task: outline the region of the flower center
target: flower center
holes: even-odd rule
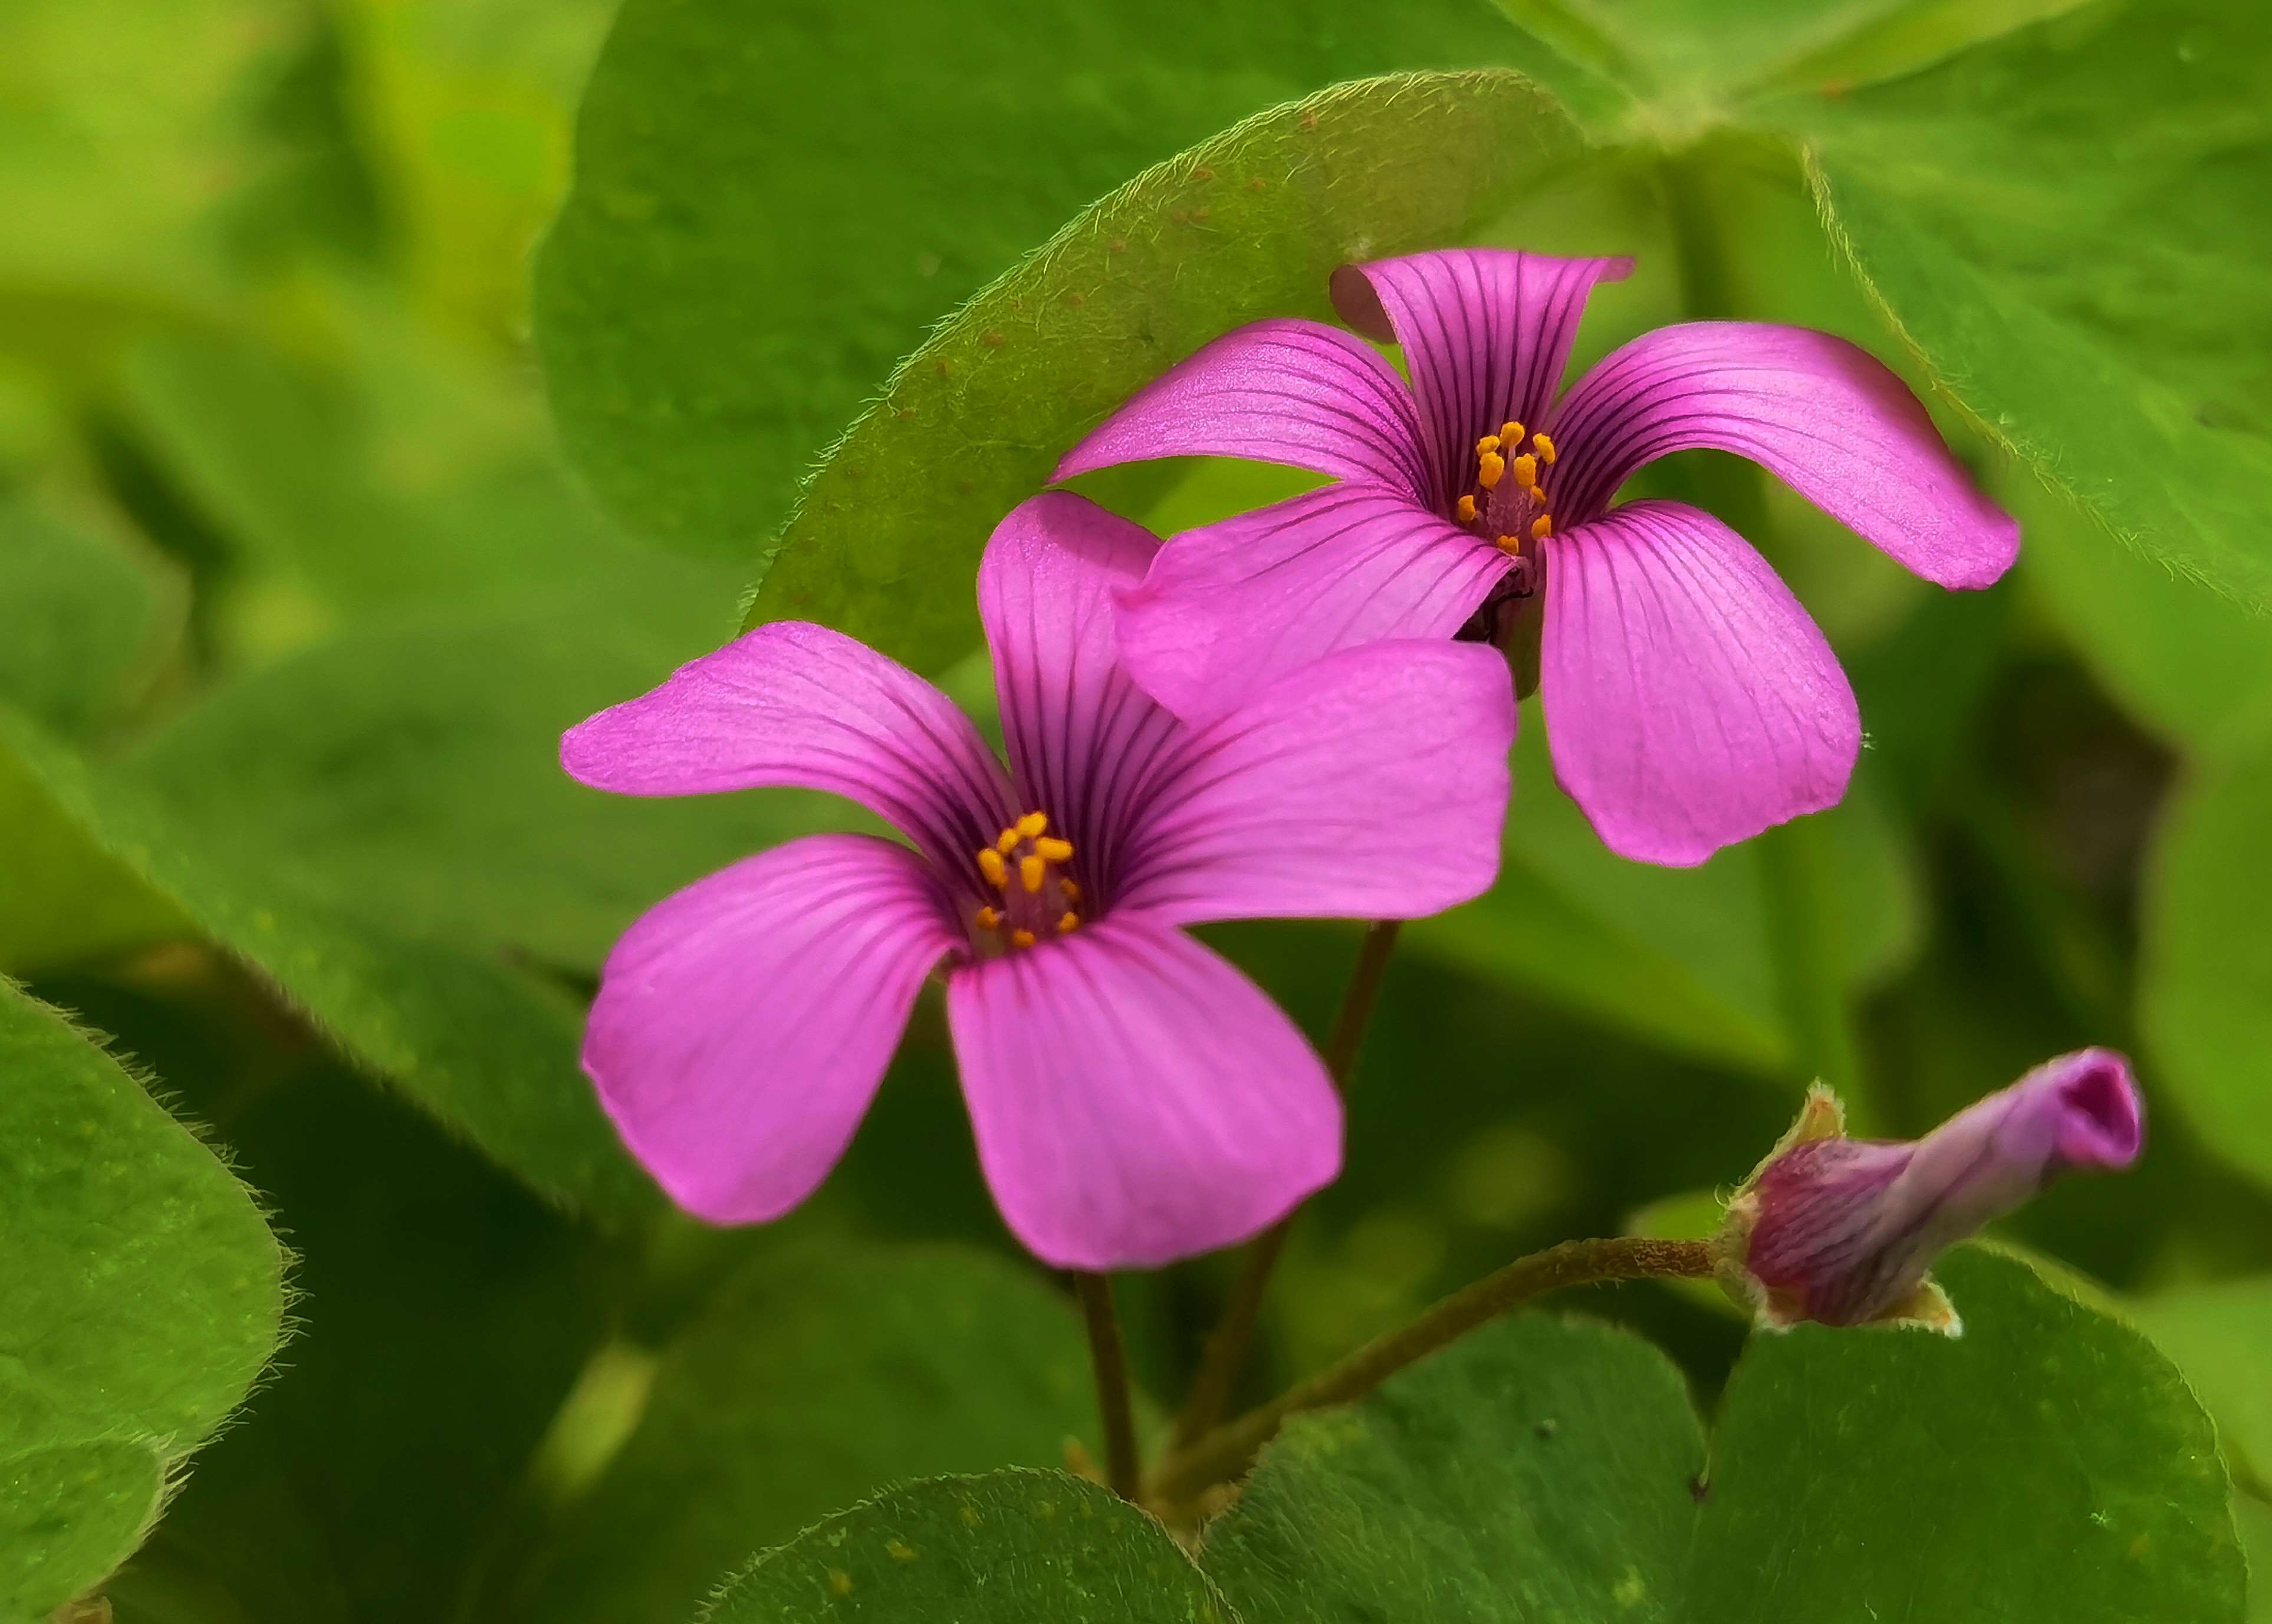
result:
[[[979,907],[973,917],[980,946],[1026,949],[1045,936],[1069,934],[1082,922],[1078,909],[1081,894],[1077,883],[1062,870],[1075,852],[1071,842],[1048,836],[1049,816],[1039,811],[1029,812],[1002,831],[994,844],[978,850],[975,857],[984,883],[1000,894],[1000,902]]]
[[[1528,431],[1520,422],[1507,422],[1494,434],[1484,435],[1476,444],[1477,468],[1474,489],[1458,498],[1454,512],[1457,521],[1478,535],[1488,538],[1516,561],[1517,567],[1509,582],[1514,595],[1529,595],[1538,580],[1538,544],[1553,532],[1545,481],[1557,459],[1556,447],[1547,433]]]

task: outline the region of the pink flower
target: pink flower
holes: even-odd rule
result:
[[[1339,1098],[1300,1032],[1250,981],[1181,928],[1207,921],[1262,917],[1418,917],[1487,890],[1495,874],[1515,714],[1504,665],[1489,649],[1413,641],[1347,651],[1197,727],[1178,721],[1135,688],[1119,662],[1110,600],[1140,579],[1158,544],[1147,533],[1071,495],[1051,493],[1016,509],[990,538],[978,580],[1010,760],[1006,773],[969,721],[931,685],[856,642],[814,625],[764,625],[565,735],[563,765],[582,782],[621,793],[667,796],[790,784],[841,793],[891,822],[912,846],[850,834],[809,836],[750,857],[668,898],[634,924],[609,954],[586,1037],[583,1062],[626,1142],[681,1206],[715,1223],[767,1221],[803,1201],[841,1155],[881,1079],[922,982],[944,962],[949,1022],[983,1170],[1010,1228],[1043,1261],[1084,1270],[1155,1264],[1229,1244],[1265,1227],[1337,1173],[1342,1130]]]
[[[1729,321],[1657,329],[1618,349],[1558,399],[1555,393],[1591,287],[1628,274],[1630,263],[1475,249],[1343,267],[1331,288],[1342,318],[1369,338],[1401,341],[1411,386],[1356,336],[1306,320],[1263,320],[1210,343],[1140,392],[1064,459],[1058,478],[1131,460],[1197,453],[1288,463],[1335,477],[1319,490],[1173,538],[1123,610],[1122,644],[1135,679],[1177,714],[1195,720],[1312,658],[1372,639],[1506,634],[1531,599],[1543,595],[1539,685],[1557,775],[1615,851],[1679,865],[1842,797],[1859,746],[1857,707],[1831,649],[1802,607],[1752,546],[1711,515],[1675,501],[1611,502],[1639,468],[1671,452],[1709,446],[1754,460],[1916,573],[1947,587],[1984,587],[2016,557],[2017,524],[1974,488],[1910,391],[1883,365],[1843,340],[1802,329]]]
[[[2123,1170],[2134,1162],[2142,1143],[2142,1106],[2126,1058],[2110,1050],[2089,1049],[2054,1059],[1964,1111],[1914,1144],[1845,1138],[1842,1110],[1828,1091],[1817,1085],[1798,1122],[1733,1199],[1718,1242],[1721,1283],[1768,1328],[1779,1329],[1804,1321],[1843,1326],[1878,1322],[1910,1324],[1957,1335],[1962,1325],[1952,1305],[1925,1272],[1939,1252],[2026,1202],[2055,1176],[2073,1170]]]

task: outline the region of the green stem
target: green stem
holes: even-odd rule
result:
[[[1245,1362],[1267,1287],[1299,1207],[1252,1242],[1222,1314],[1206,1343],[1169,1446],[1178,1449],[1208,1432],[1226,1411],[1235,1382]],[[1335,1086],[1345,1095],[1396,942],[1401,921],[1383,920],[1370,925],[1339,1005],[1325,1051],[1325,1062]]]
[[[1237,1476],[1289,1417],[1302,1412],[1350,1403],[1401,1369],[1532,1297],[1563,1287],[1634,1279],[1708,1276],[1714,1266],[1708,1242],[1622,1238],[1570,1241],[1519,1260],[1437,1303],[1409,1325],[1375,1340],[1344,1360],[1169,1456],[1161,1464],[1149,1489],[1153,1502],[1178,1503]]]
[[[1779,1005],[1796,1044],[1798,1069],[1831,1085],[1866,1118],[1867,1102],[1857,1098],[1861,1071],[1848,997],[1847,933],[1839,917],[1826,830],[1815,819],[1801,819],[1767,832],[1756,842]],[[1710,172],[1693,154],[1665,161],[1662,180],[1678,254],[1682,300],[1688,314],[1697,319],[1724,318],[1739,313],[1722,231],[1712,204]],[[1763,475],[1754,465],[1730,455],[1706,460],[1694,472],[1702,503],[1763,551],[1771,545],[1772,529]]]
[[[1124,1498],[1133,1501],[1140,1489],[1141,1470],[1135,1433],[1125,1352],[1109,1277],[1082,1271],[1072,1276],[1086,1321],[1104,1434],[1108,1486]]]

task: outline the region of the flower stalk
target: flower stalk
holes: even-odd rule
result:
[[[1170,1439],[1170,1449],[1178,1449],[1196,1441],[1216,1425],[1228,1407],[1232,1388],[1245,1363],[1267,1289],[1301,1208],[1297,1206],[1252,1243],[1222,1316],[1207,1340]],[[1336,1089],[1346,1096],[1398,936],[1400,920],[1378,920],[1369,926],[1335,1014],[1323,1058]]]
[[[1533,1297],[1566,1287],[1636,1279],[1710,1277],[1715,1268],[1709,1242],[1619,1238],[1569,1241],[1522,1258],[1440,1300],[1409,1325],[1378,1338],[1339,1363],[1167,1456],[1150,1482],[1148,1498],[1155,1504],[1184,1504],[1210,1486],[1233,1479],[1291,1416],[1354,1402],[1401,1370]]]
[[[1087,1328],[1104,1436],[1106,1482],[1114,1493],[1133,1501],[1141,1486],[1141,1466],[1135,1431],[1125,1346],[1108,1276],[1079,1271],[1072,1276]]]

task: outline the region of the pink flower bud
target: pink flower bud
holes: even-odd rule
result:
[[[1767,1328],[1781,1329],[1805,1320],[1841,1326],[1895,1322],[1959,1335],[1962,1324],[1948,1298],[1925,1272],[1941,1251],[2020,1206],[2066,1170],[2126,1169],[2141,1148],[2143,1108],[2125,1056],[2093,1048],[2052,1059],[1911,1143],[1857,1140],[1844,1135],[1842,1109],[1827,1089],[1816,1085],[1797,1122],[1733,1198],[1717,1241],[1720,1283]]]

